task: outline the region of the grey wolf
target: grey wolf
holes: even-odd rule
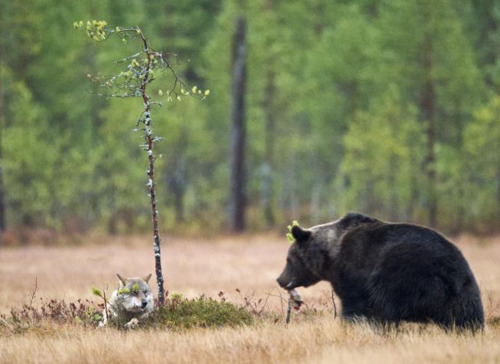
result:
[[[118,285],[118,289],[113,292],[111,297],[107,303],[103,321],[101,326],[105,326],[109,320],[114,321],[120,325],[122,325],[126,328],[133,328],[137,326],[140,320],[149,316],[154,309],[154,302],[152,293],[148,282],[151,277],[151,274],[142,279],[136,277],[123,279],[119,274],[116,275],[119,279]]]
[[[458,248],[440,234],[429,228],[405,223],[389,223],[357,213],[350,213],[336,221],[306,229],[294,225],[291,231],[294,241],[288,252],[286,266],[277,280],[279,285],[289,291],[301,286],[307,287],[323,280],[329,281],[342,303],[342,316],[349,320],[360,318],[384,324],[397,325],[402,321],[417,322],[433,322],[448,330],[453,328],[477,330],[484,328],[484,315],[480,292],[474,276],[466,260]]]

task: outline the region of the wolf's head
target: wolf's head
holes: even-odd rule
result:
[[[113,308],[119,311],[123,311],[130,314],[136,314],[140,315],[151,312],[154,307],[153,296],[148,282],[151,277],[151,273],[143,279],[135,277],[125,279],[117,273],[119,280],[118,290],[116,292],[116,298],[113,305]]]

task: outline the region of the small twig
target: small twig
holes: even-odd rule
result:
[[[334,313],[334,318],[337,318],[338,314],[337,313],[337,308],[336,303],[334,297],[334,292],[332,288],[331,297],[333,305]]]
[[[106,292],[107,288],[109,287],[106,287],[106,290],[103,291],[103,297],[102,297],[104,300],[104,306],[106,317],[107,320],[111,319],[110,318],[108,310],[108,302],[106,298]]]
[[[291,313],[293,302],[292,298],[289,298],[288,300],[286,316],[285,324],[288,325],[290,321],[291,315]]]
[[[30,309],[33,308],[33,303],[36,295],[37,289],[37,276],[35,279],[35,284],[33,290],[30,295],[29,297],[30,297],[29,307]]]
[[[283,302],[286,301],[282,296],[281,290],[278,291],[281,304],[281,310],[282,314],[284,310],[283,306]]]
[[[113,62],[116,64],[120,64],[128,61],[132,59],[136,58],[141,55],[141,52],[137,52],[139,53],[136,53],[130,56],[124,58],[120,60]]]
[[[279,298],[279,299],[281,303],[281,312],[284,313],[284,310],[283,303],[287,301],[283,296],[282,297],[281,291],[278,291],[279,294],[278,295],[276,294],[268,293],[266,294],[270,297],[274,297]]]
[[[264,301],[261,306],[260,311],[259,309],[258,313],[260,316],[264,310],[268,305],[269,297],[273,296],[269,293],[266,293],[266,299],[265,297]]]
[[[6,320],[1,317],[0,318],[0,322],[2,323],[11,330],[13,330],[13,326],[6,321]]]

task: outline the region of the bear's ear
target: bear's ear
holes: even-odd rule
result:
[[[299,226],[295,224],[292,228],[291,232],[293,236],[298,243],[301,243],[306,241],[310,238],[312,234],[311,231],[307,230],[308,229],[303,229]]]

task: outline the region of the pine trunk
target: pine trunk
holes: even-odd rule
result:
[[[0,43],[0,246],[2,246],[2,233],[6,228],[6,219],[5,196],[5,190],[3,178],[3,156],[2,149],[3,151],[3,146],[4,120],[3,87],[1,74],[2,66],[2,56],[3,58],[2,47]]]
[[[427,194],[428,198],[428,217],[430,226],[436,226],[437,222],[437,188],[435,146],[436,133],[435,118],[435,89],[433,79],[433,54],[432,39],[430,35],[426,35],[423,52],[423,67],[425,82],[422,93],[421,104],[422,117],[426,124],[427,149],[425,163],[425,169],[427,178],[428,188]]]
[[[497,201],[497,221],[500,220],[500,166],[499,169],[497,171],[496,175],[497,193],[496,199]]]
[[[247,51],[246,34],[246,22],[244,18],[240,17],[236,22],[236,28],[233,45],[232,84],[232,95],[233,97],[231,115],[232,123],[231,148],[231,193],[228,210],[230,229],[234,232],[242,232],[245,228],[245,213],[246,207],[245,184],[246,177],[245,164],[245,147],[246,141],[245,118],[246,67],[246,55]]]
[[[3,113],[3,93],[1,77],[0,78],[0,247],[2,243],[2,236],[1,232],[3,232],[6,228],[6,219],[5,196],[5,190],[3,176],[3,152],[2,154],[3,142],[4,122],[3,118],[4,114]]]
[[[264,101],[265,125],[265,159],[263,167],[262,190],[262,206],[265,223],[268,227],[273,226],[275,221],[273,207],[272,203],[273,187],[274,161],[274,136],[275,124],[274,109],[273,105],[275,86],[274,82],[275,78],[274,70],[273,70],[271,65],[267,72],[266,79],[266,84]]]

